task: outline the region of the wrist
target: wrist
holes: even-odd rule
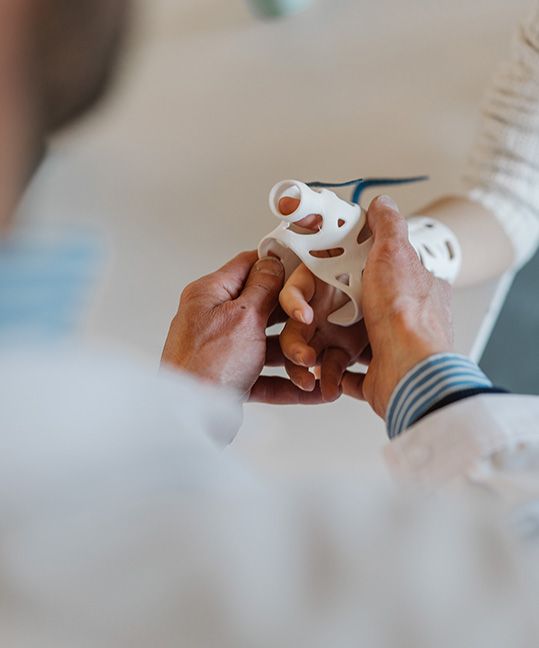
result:
[[[410,371],[429,358],[437,355],[453,353],[453,347],[450,340],[445,340],[442,335],[418,333],[418,330],[402,324],[390,330],[392,334],[390,339],[386,340],[382,348],[386,349],[388,356],[383,366],[393,367],[393,372],[388,399],[394,391],[397,386]]]

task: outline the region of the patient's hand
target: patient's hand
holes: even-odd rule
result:
[[[365,329],[361,322],[349,328],[328,323],[327,317],[345,303],[348,299],[343,293],[316,278],[305,265],[301,264],[287,281],[280,294],[280,303],[284,311],[290,318],[281,335],[281,348],[287,360],[286,369],[293,383],[305,391],[315,390],[316,381],[315,376],[309,369],[317,366],[322,394],[326,401],[332,401],[339,397],[341,392],[340,383],[346,368],[361,359],[368,345]],[[299,201],[293,198],[286,197],[281,199],[279,206],[280,212],[286,215],[295,212]],[[298,222],[297,226],[313,230],[319,227],[319,217],[312,215]]]

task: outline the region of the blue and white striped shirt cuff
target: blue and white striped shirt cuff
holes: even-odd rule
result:
[[[440,401],[457,392],[478,388],[492,388],[492,383],[473,361],[466,357],[457,354],[445,353],[431,356],[414,367],[398,384],[393,393],[388,406],[386,421],[389,438],[393,439],[417,421]]]

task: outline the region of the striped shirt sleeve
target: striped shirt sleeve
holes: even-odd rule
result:
[[[447,353],[431,356],[414,367],[398,384],[393,393],[389,403],[386,418],[388,434],[391,440],[396,437],[436,407],[440,402],[445,401],[451,402],[458,399],[450,397],[461,392],[470,395],[492,390],[493,386],[491,382],[474,362],[462,355]]]

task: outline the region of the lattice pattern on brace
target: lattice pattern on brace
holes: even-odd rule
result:
[[[280,258],[284,264],[286,281],[301,262],[316,276],[343,293],[350,299],[346,304],[329,315],[328,322],[348,327],[361,319],[362,272],[372,245],[372,238],[365,237],[366,214],[359,204],[344,201],[333,192],[325,188],[323,183],[313,183],[318,189],[296,180],[286,180],[275,185],[271,191],[269,201],[271,211],[281,222],[259,245],[260,258],[272,254]],[[437,276],[451,282],[455,280],[460,268],[461,256],[460,246],[454,234],[444,225],[430,218],[421,217],[410,220],[410,239],[424,266]],[[280,201],[288,197],[300,201],[294,212],[284,215],[280,210]],[[318,217],[318,228],[314,231],[296,225],[302,220],[313,215]],[[378,184],[398,184],[404,180],[383,180]],[[372,187],[376,181],[353,181],[367,183]],[[355,196],[360,193],[356,187]]]
[[[372,244],[371,239],[358,244],[359,235],[366,223],[366,215],[359,205],[346,202],[327,189],[315,190],[300,181],[283,181],[273,188],[270,195],[270,209],[282,223],[260,243],[259,252],[262,257],[272,252],[283,261],[287,279],[301,261],[305,264],[311,272],[323,281],[345,293],[351,300],[344,306],[330,315],[328,319],[331,323],[347,326],[361,319],[361,272]],[[321,223],[318,231],[300,231],[292,225],[313,214],[321,216]],[[285,197],[293,197],[300,201],[296,210],[287,217],[279,211],[279,201]],[[339,249],[340,254],[336,256],[325,256],[324,251]]]
[[[450,283],[454,283],[459,273],[462,260],[461,246],[456,236],[446,225],[430,217],[419,216],[409,218],[407,222],[409,227],[409,238],[419,257],[424,267],[437,277]]]

